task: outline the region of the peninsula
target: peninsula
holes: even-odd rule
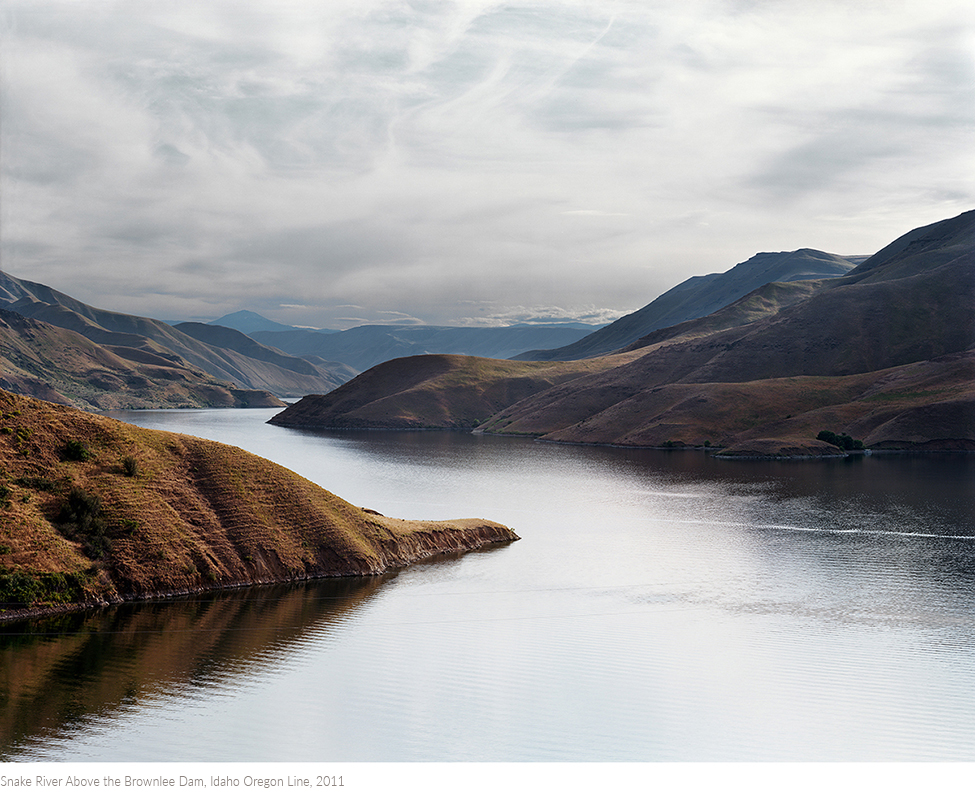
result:
[[[380,574],[438,554],[460,553],[518,538],[511,529],[489,520],[463,519],[436,522],[397,520],[353,505],[283,467],[237,448],[185,435],[148,430],[77,410],[0,390],[0,619],[49,614],[74,608],[238,586],[279,583],[313,578]]]

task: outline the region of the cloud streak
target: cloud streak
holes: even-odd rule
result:
[[[167,318],[209,319],[245,307],[286,322],[332,327],[350,323],[347,305],[363,320],[400,318],[437,324],[502,323],[546,316],[531,309],[558,309],[573,317],[625,314],[689,276],[727,269],[758,251],[810,246],[837,252],[870,252],[912,227],[972,208],[973,12],[966,2],[823,3],[665,2],[351,2],[225,3],[8,0],[1,30],[0,255],[5,271],[53,285],[96,305]],[[473,298],[489,298],[485,312],[470,313]]]

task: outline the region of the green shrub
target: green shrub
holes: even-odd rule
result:
[[[139,473],[139,467],[137,459],[133,455],[128,455],[122,458],[122,468],[123,474],[129,477],[136,477]]]
[[[23,607],[39,604],[60,604],[78,602],[84,598],[90,580],[81,573],[60,573],[40,572],[28,569],[0,567],[0,607]]]
[[[828,430],[821,430],[817,435],[817,440],[821,440],[834,445],[844,450],[860,450],[864,449],[864,443],[860,440],[856,440],[846,434],[837,434]]]
[[[69,493],[66,501],[61,509],[58,519],[70,537],[82,542],[84,551],[92,559],[102,558],[110,549],[111,543],[108,537],[106,524],[102,516],[101,501],[97,496],[89,493],[75,486]]]
[[[91,459],[93,454],[84,443],[77,440],[69,440],[63,447],[61,453],[62,460],[83,462]]]
[[[56,485],[55,481],[41,476],[21,476],[14,481],[19,485],[26,488],[31,488],[42,491],[50,491],[54,489]]]

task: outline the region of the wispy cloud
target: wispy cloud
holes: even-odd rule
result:
[[[384,309],[423,322],[530,320],[533,308],[623,310],[641,305],[690,275],[724,270],[760,250],[816,247],[837,252],[870,252],[911,227],[971,208],[974,13],[969,2],[807,3],[564,1],[509,3],[469,0],[422,3],[393,0],[264,3],[251,0],[154,4],[116,0],[6,0],[0,47],[0,253],[4,270],[58,287],[97,305],[168,318],[208,318],[246,307],[300,324],[335,326],[342,319],[385,320]],[[473,315],[461,301],[490,296],[490,311]]]

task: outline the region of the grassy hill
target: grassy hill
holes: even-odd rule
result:
[[[393,519],[354,506],[283,467],[239,449],[193,437],[148,430],[0,390],[0,619],[11,614],[232,586],[289,581],[313,577],[377,574],[438,553],[459,552],[518,537],[503,525],[483,520],[416,522]]]
[[[201,407],[274,407],[286,405],[266,391],[241,389],[230,383],[218,380],[180,358],[161,350],[120,346],[101,346],[75,332],[22,316],[10,310],[0,309],[0,388],[92,411],[125,408]]]

